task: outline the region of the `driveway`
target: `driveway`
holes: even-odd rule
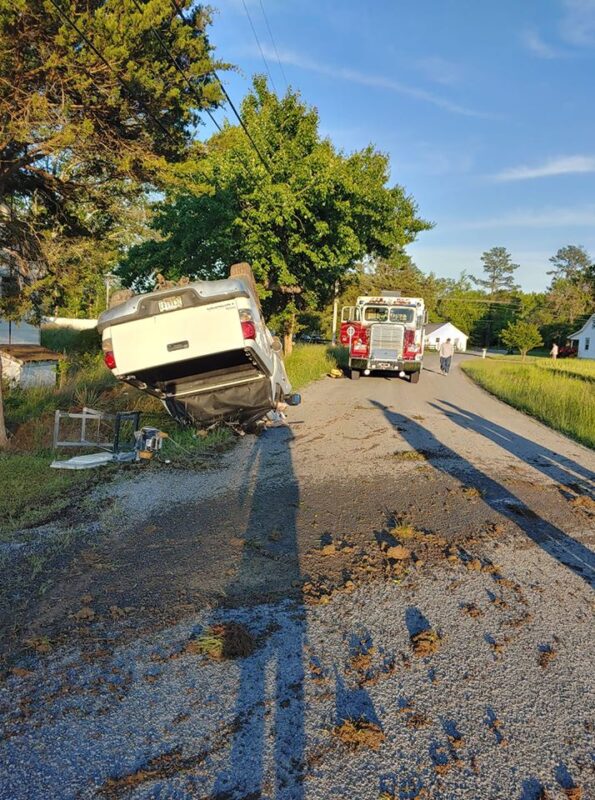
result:
[[[5,733],[0,745],[0,798],[203,798],[207,800],[367,798],[489,798],[493,800],[595,797],[593,762],[594,718],[595,454],[490,397],[467,379],[457,366],[444,378],[431,355],[418,385],[380,377],[320,381],[305,390],[303,407],[291,410],[290,425],[242,440],[216,468],[197,473],[162,468],[104,488],[95,497],[101,534],[51,581],[25,632],[30,648],[0,690]],[[227,638],[217,658],[204,650],[218,630]]]

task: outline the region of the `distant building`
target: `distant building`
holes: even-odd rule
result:
[[[569,339],[577,349],[577,354],[578,358],[595,359],[595,312],[589,318],[580,330],[570,336]]]
[[[425,325],[424,344],[426,348],[438,350],[441,344],[450,338],[457,352],[464,352],[467,347],[468,336],[450,322],[439,322]]]
[[[57,366],[62,356],[36,344],[0,344],[0,356],[2,367],[2,378],[11,385],[23,388],[29,388],[35,386],[56,386]]]

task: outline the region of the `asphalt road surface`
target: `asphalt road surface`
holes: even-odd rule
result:
[[[500,800],[595,798],[594,746],[595,454],[490,397],[471,383],[457,367],[445,378],[431,356],[419,384],[380,377],[320,381],[306,390],[302,407],[290,410],[289,426],[242,440],[216,468],[197,473],[162,468],[106,486],[95,494],[94,540],[50,581],[22,633],[28,647],[0,690],[2,719],[0,798],[201,798],[205,800],[458,798]]]

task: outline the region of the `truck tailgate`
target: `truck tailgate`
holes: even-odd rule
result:
[[[209,354],[244,348],[244,343],[237,306],[235,300],[229,300],[200,307],[182,308],[124,322],[111,327],[112,345],[119,375],[127,375],[157,366],[200,357]]]

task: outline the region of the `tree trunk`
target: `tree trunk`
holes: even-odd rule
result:
[[[3,402],[2,385],[2,361],[0,357],[0,449],[5,449],[8,443],[8,439],[5,425],[4,414]]]
[[[284,333],[284,352],[285,358],[291,354],[293,347],[293,339],[292,332]]]

